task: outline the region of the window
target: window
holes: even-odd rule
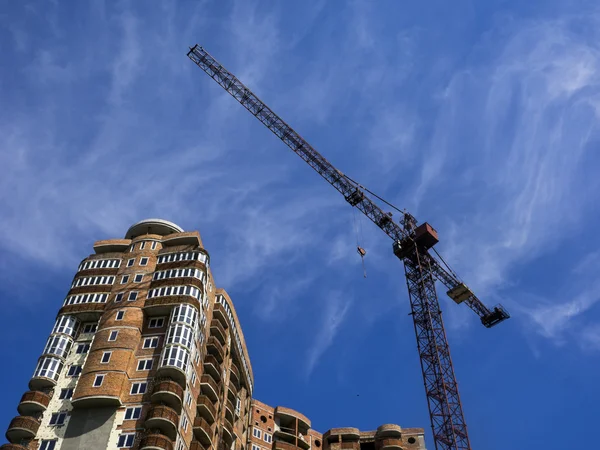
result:
[[[69,369],[67,375],[68,376],[73,377],[77,377],[81,373],[82,367],[81,365],[72,365]]]
[[[148,328],[162,328],[164,325],[164,318],[152,318],[154,319],[150,319],[149,323]]]
[[[141,406],[138,406],[134,407],[129,407],[126,409],[125,416],[125,420],[132,420],[139,419],[141,415],[142,408]]]
[[[175,326],[171,325],[169,328],[169,331],[167,339],[167,343],[170,344],[178,343],[184,346],[189,350],[190,350],[193,343],[194,335],[193,329],[185,325],[178,324]]]
[[[115,298],[115,302],[121,302],[123,299],[123,295],[125,294],[121,293],[118,293]]]
[[[192,397],[190,393],[188,392],[186,395],[186,405],[189,407],[190,406],[192,401]]]
[[[176,307],[173,311],[172,318],[172,322],[183,322],[195,328],[197,321],[197,310],[190,305],[184,304]]]
[[[264,441],[268,443],[271,443],[272,441],[272,435],[265,432],[264,435]]]
[[[177,450],[186,450],[185,447],[185,445],[181,442],[179,442],[177,448]]]
[[[86,323],[88,324],[84,324],[83,333],[94,333],[97,329],[97,324],[95,323]]]
[[[118,321],[123,319],[124,315],[124,311],[120,310],[122,311],[118,311],[116,315],[116,320]]]
[[[103,374],[99,374],[95,376],[95,381],[94,379],[93,387],[99,387],[102,385],[105,375]]]
[[[258,445],[254,444],[252,444],[252,450],[261,450],[261,449]]]
[[[57,336],[53,335],[49,337],[49,338],[43,352],[45,354],[50,354],[55,355],[61,357],[65,357],[68,353],[71,347],[72,342],[68,337],[64,336]]]
[[[136,300],[138,296],[138,292],[137,291],[133,291],[129,293],[128,301],[134,301]]]
[[[56,321],[55,325],[52,331],[52,334],[57,333],[63,333],[69,335],[73,337],[77,329],[78,322],[76,318],[72,316],[60,316]]]
[[[101,359],[101,363],[109,363],[111,356],[112,352],[104,352]]]
[[[181,425],[185,433],[186,431],[187,433],[188,422],[187,417],[184,415],[182,418]]]
[[[78,344],[76,350],[76,354],[83,354],[88,353],[88,352],[90,348],[90,344],[89,343],[86,343],[82,344]]]
[[[257,429],[258,428],[253,428],[253,436],[259,438],[260,440],[261,436],[261,430]]]
[[[129,448],[133,447],[133,445],[135,438],[135,433],[128,433],[124,434],[120,434],[118,440],[117,447],[120,448]]]
[[[157,263],[159,264],[168,262],[188,260],[198,260],[204,262],[208,267],[209,263],[208,258],[205,254],[198,252],[183,252],[181,253],[172,253],[166,254],[159,256]]]
[[[143,278],[143,274],[136,274],[134,278],[134,282],[138,283],[141,282],[142,282]]]
[[[129,280],[129,275],[123,275],[121,280],[121,284],[124,284],[128,282]]]
[[[144,360],[139,360],[138,363],[137,370],[139,371],[146,370],[150,370],[152,369],[153,361],[152,359],[142,359]]]
[[[143,343],[143,347],[144,349],[151,348],[156,348],[158,347],[159,337],[151,337],[149,338],[145,338]]]
[[[106,303],[108,297],[108,293],[97,293],[95,294],[86,294],[72,295],[67,297],[63,303],[64,306],[69,305],[85,303]]]
[[[40,445],[39,450],[54,450],[56,445],[57,440],[42,440]]]
[[[71,399],[73,394],[73,388],[67,388],[65,389],[61,389],[59,396],[59,399]]]
[[[54,425],[59,426],[64,424],[67,416],[67,412],[61,412],[59,413],[53,413],[50,420],[49,425]]]
[[[131,258],[133,259],[129,259],[127,263],[127,267],[131,267],[133,266],[135,262],[135,258]]]
[[[140,260],[140,266],[146,266],[148,263],[148,257],[142,257]]]
[[[166,348],[162,361],[162,366],[174,366],[184,371],[187,369],[189,358],[189,354],[184,348],[177,346],[170,346]]]
[[[117,338],[118,334],[118,330],[115,330],[111,331],[109,336],[108,341],[115,341]]]
[[[153,250],[155,250],[157,245],[157,241],[152,241],[151,248]]]
[[[146,247],[145,246],[146,242],[144,241],[143,240],[140,244],[140,245],[139,249],[142,250]]]
[[[147,383],[145,382],[139,382],[137,383],[133,383],[131,389],[130,394],[133,395],[140,394],[144,394],[146,391],[147,387]]]
[[[147,298],[150,298],[162,296],[167,296],[184,295],[191,296],[197,299],[202,302],[203,306],[207,307],[207,301],[201,290],[193,286],[188,286],[183,285],[179,286],[169,286],[160,288],[156,288],[152,289],[148,292]]]
[[[71,287],[75,287],[93,285],[113,284],[115,277],[113,276],[94,276],[92,277],[80,277],[74,280]]]
[[[235,412],[239,417],[241,410],[241,402],[240,398],[236,398]],[[262,420],[262,417],[261,418]]]
[[[195,371],[193,372],[192,373],[191,382],[194,387],[195,385],[196,379],[196,375]]]
[[[62,361],[57,358],[51,357],[45,357],[39,361],[34,373],[34,377],[42,377],[49,378],[55,381],[57,380],[63,365]]]

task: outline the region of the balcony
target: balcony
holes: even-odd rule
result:
[[[200,417],[196,417],[194,420],[193,431],[196,437],[203,445],[207,446],[211,446],[212,442],[213,434],[213,429],[204,418]]]
[[[332,428],[324,435],[324,439],[328,439],[330,437],[334,437],[337,442],[338,436],[342,436],[342,440],[358,440],[360,437],[360,432],[357,428],[349,427],[343,428]]]
[[[173,295],[171,296],[154,297],[145,301],[144,308],[144,312],[149,316],[169,316],[173,307],[183,303],[190,304],[200,311],[201,307],[199,302],[196,298],[189,295]]]
[[[274,449],[277,450],[300,450],[300,448],[293,444],[284,441],[278,440],[277,439],[274,443]]]
[[[202,417],[206,419],[208,423],[213,424],[215,420],[216,416],[216,409],[212,401],[205,395],[200,394],[197,399],[197,404],[198,414]]]
[[[238,390],[233,383],[230,382],[228,385],[228,394],[229,398],[233,401],[235,401],[238,395]]]
[[[82,322],[98,321],[104,312],[106,303],[82,303],[80,304],[76,304],[63,306],[59,311],[58,315],[71,315],[77,317]],[[84,289],[84,291],[76,293],[99,292],[104,292],[110,290],[111,286],[109,285],[104,285],[102,286],[88,286],[77,288],[75,288],[69,292],[74,294],[74,289]],[[93,288],[100,288],[98,289],[91,289]]]
[[[166,436],[161,434],[153,433],[154,434],[149,434],[142,438],[140,443],[139,450],[173,450],[173,441]]]
[[[219,303],[215,303],[214,305],[213,312],[213,317],[217,319],[222,324],[224,328],[228,328],[229,327],[227,314],[223,305]]]
[[[156,385],[155,383],[151,397],[151,401],[156,404],[164,404],[174,409],[177,413],[181,412],[183,396],[183,389],[179,384],[169,379],[159,381]]]
[[[210,375],[203,375],[200,380],[201,386],[201,392],[204,394],[214,402],[218,400],[219,389],[217,384],[214,380]]]
[[[145,427],[148,429],[156,429],[161,431],[161,432],[172,440],[175,440],[177,435],[177,429],[179,421],[179,416],[175,410],[167,406],[159,405],[152,407],[147,414],[145,422]]]
[[[211,336],[215,336],[223,346],[226,344],[227,334],[225,328],[220,321],[214,319],[211,321],[211,325],[210,332]]]
[[[403,441],[399,438],[383,438],[385,439],[380,439],[376,441],[376,448],[381,450],[386,449],[403,449],[402,442]]]
[[[221,373],[220,371],[221,367],[219,363],[215,357],[211,355],[206,355],[204,359],[204,368],[205,372],[210,373],[216,381],[221,381]]]
[[[232,424],[234,421],[234,412],[235,410],[233,404],[231,400],[227,399],[226,404],[225,402],[226,409],[225,414],[225,418],[231,422]]]
[[[234,381],[235,385],[239,389],[240,384],[241,380],[239,370],[235,364],[231,364],[231,372],[230,381]]]
[[[281,422],[294,423],[298,420],[299,427],[301,432],[305,434],[311,426],[311,422],[307,417],[300,413],[292,409],[280,406],[275,408],[275,415],[279,417]],[[357,433],[359,431],[355,429]]]
[[[376,438],[384,438],[388,437],[393,438],[402,438],[402,430],[400,426],[395,424],[385,424],[378,427],[376,433]]]
[[[8,443],[1,446],[0,445],[0,450],[28,450],[27,447],[18,444],[14,444]]]
[[[229,445],[234,441],[236,437],[233,431],[233,427],[230,421],[226,418],[223,421],[223,440]]]
[[[17,416],[11,420],[10,424],[6,433],[6,439],[12,443],[17,443],[24,439],[30,439],[34,438],[40,426],[40,422],[36,418],[25,416]]]
[[[220,343],[213,335],[207,340],[207,351],[211,354],[221,363],[223,362],[224,354],[223,346]]]
[[[284,441],[295,445],[297,441],[299,449],[307,450],[311,447],[309,443],[299,438],[297,433],[294,428],[280,427],[275,429],[274,435],[277,441]],[[301,434],[305,435],[308,433],[303,433]]]
[[[207,448],[202,444],[198,441],[193,440],[190,445],[190,449],[188,450],[207,450]]]
[[[24,393],[17,408],[19,413],[24,416],[31,416],[37,413],[45,411],[50,401],[50,395],[40,391],[29,391]]]

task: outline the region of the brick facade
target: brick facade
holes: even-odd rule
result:
[[[10,423],[6,435],[8,442],[1,449],[35,449],[70,450],[79,448],[108,449],[118,448],[184,450],[322,450],[352,448],[359,450],[424,449],[422,429],[401,429],[397,426],[383,426],[375,432],[360,432],[355,429],[332,429],[323,435],[311,428],[310,420],[299,412],[283,407],[274,408],[252,399],[253,375],[246,344],[234,306],[226,291],[215,288],[209,259],[198,232],[185,232],[175,224],[157,219],[150,219],[131,226],[124,238],[98,241],[94,245],[94,253],[81,262],[36,369],[18,408],[19,414]],[[184,274],[177,269],[193,269]]]

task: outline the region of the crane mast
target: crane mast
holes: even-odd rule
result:
[[[438,241],[437,232],[427,223],[417,225],[416,219],[405,211],[397,222],[365,194],[366,189],[338,170],[231,73],[220,64],[203,48],[197,45],[189,49],[188,57],[260,121],[337,190],[341,193],[351,206],[357,208],[392,239],[394,253],[404,264],[411,309],[436,450],[471,450],[451,357],[442,318],[442,314],[435,287],[435,280],[440,281],[448,289],[447,294],[457,303],[464,303],[478,315],[483,325],[489,328],[510,317],[500,304],[489,310],[458,277],[439,255],[435,257],[430,250]]]

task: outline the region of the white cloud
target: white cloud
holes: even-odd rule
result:
[[[346,294],[340,291],[333,291],[325,295],[323,299],[324,305],[322,309],[323,313],[322,317],[322,321],[317,331],[314,335],[314,341],[308,352],[306,367],[306,376],[309,377],[317,365],[320,359],[331,345],[345,320],[352,303],[352,298]]]

